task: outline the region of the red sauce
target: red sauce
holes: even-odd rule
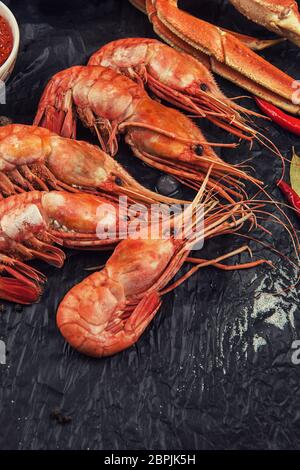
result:
[[[10,54],[12,50],[13,46],[13,37],[12,32],[9,25],[6,20],[2,17],[0,15],[0,66],[6,61]]]

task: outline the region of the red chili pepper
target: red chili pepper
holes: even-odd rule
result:
[[[255,97],[255,101],[260,109],[277,124],[283,128],[299,136],[300,136],[300,119],[289,115],[285,113],[272,104],[267,102],[260,98]]]
[[[296,214],[300,217],[300,199],[299,195],[284,181],[280,181],[276,184],[278,184],[278,186],[286,197],[291,206],[295,209]]]

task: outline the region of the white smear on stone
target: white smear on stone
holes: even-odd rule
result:
[[[292,327],[295,328],[295,316],[294,316],[297,310],[297,305],[295,305],[297,304],[293,305],[288,315],[289,317],[289,321]]]
[[[257,352],[261,347],[266,345],[267,343],[265,339],[257,335],[254,335],[253,340],[253,347],[255,352]]]
[[[280,300],[279,297],[266,293],[261,293],[256,299],[255,297],[253,308],[251,315],[252,318],[257,318],[259,314],[266,313],[272,310],[277,308],[280,304]]]
[[[272,325],[283,331],[288,323],[293,328],[295,327],[294,316],[297,310],[297,303],[293,295],[293,291],[290,291],[289,295],[286,293],[279,294],[284,290],[284,286],[282,282],[278,281],[274,283],[274,294],[270,293],[258,293],[265,288],[266,277],[262,282],[260,287],[257,290],[256,298],[254,299],[253,310],[251,314],[252,318],[257,318],[264,314],[271,314],[265,319],[265,323]],[[276,292],[280,293],[276,296]]]
[[[218,366],[222,367],[225,374],[228,366],[228,355],[225,351],[231,350],[231,360],[246,362],[248,354],[251,349],[257,352],[267,344],[266,339],[258,334],[250,334],[249,329],[249,323],[253,325],[253,320],[258,319],[268,327],[276,328],[282,332],[288,326],[293,329],[295,328],[295,314],[298,308],[297,289],[292,289],[286,293],[284,290],[294,277],[289,270],[282,268],[276,281],[271,280],[267,274],[263,278],[258,284],[253,295],[253,304],[247,305],[241,308],[237,314],[236,318],[229,319],[219,338],[219,352],[217,360]],[[253,282],[258,278],[254,275]],[[268,290],[273,293],[264,292]]]
[[[280,329],[280,330],[284,330],[285,327],[288,322],[288,315],[284,312],[281,310],[277,310],[273,315],[265,320],[266,323],[273,325]]]

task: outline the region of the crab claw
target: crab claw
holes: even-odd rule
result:
[[[297,3],[295,0],[278,0],[275,2],[272,0],[230,0],[231,4],[246,17],[251,20],[282,36],[287,38],[300,47],[300,16]]]

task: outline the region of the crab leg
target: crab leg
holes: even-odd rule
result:
[[[214,71],[263,98],[274,103],[292,113],[300,115],[300,107],[294,101],[296,81],[252,51],[233,35],[223,31],[219,28],[192,16],[177,8],[177,0],[153,0],[147,3],[149,19],[155,22],[155,29],[164,39],[168,38],[169,42],[174,46],[184,50],[200,59],[205,60],[207,65]],[[201,29],[201,35],[198,34]]]
[[[264,50],[285,40],[281,38],[277,39],[265,40],[258,39],[254,37],[235,32],[224,28],[222,30],[232,34],[235,36],[248,47],[253,50]],[[147,14],[146,4],[146,0],[129,0],[130,3],[143,13]]]
[[[229,33],[233,35],[238,39],[246,46],[251,49],[255,51],[260,51],[278,44],[284,41],[285,40],[284,38],[272,39],[260,39],[247,35],[235,32],[225,28],[221,28],[222,30],[223,31]]]
[[[178,50],[190,54],[209,69],[215,73],[235,83],[239,84],[243,82],[246,89],[252,93],[270,102],[287,111],[297,114],[299,109],[298,105],[292,105],[289,101],[285,100],[274,92],[270,91],[254,82],[227,66],[210,58],[202,52],[193,48],[186,42],[182,39],[178,37],[158,20],[155,10],[153,10],[149,16],[150,19],[153,24],[154,30],[166,43]]]

